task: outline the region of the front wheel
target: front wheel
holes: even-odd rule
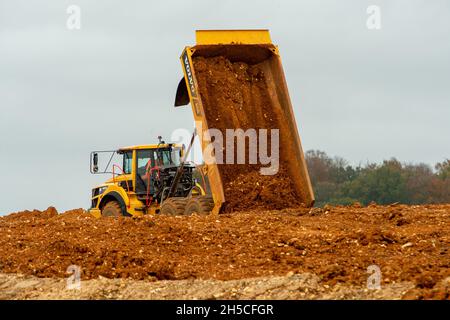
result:
[[[101,213],[102,216],[117,217],[121,216],[122,214],[122,212],[120,204],[116,201],[110,201],[106,203],[106,205],[102,208]]]

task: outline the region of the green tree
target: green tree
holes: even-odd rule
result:
[[[369,165],[361,171],[357,178],[344,186],[343,191],[348,197],[356,199],[366,205],[373,201],[380,204],[387,204],[397,202],[403,202],[405,197],[405,180],[402,174],[402,164],[394,158],[393,159],[386,161],[386,159],[380,167],[374,164]]]

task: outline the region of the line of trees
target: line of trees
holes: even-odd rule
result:
[[[305,155],[316,199],[316,205],[321,206],[326,204],[347,205],[357,202],[366,205],[373,201],[379,204],[388,204],[397,202],[407,204],[417,204],[450,203],[450,159],[436,164],[434,168],[426,164],[404,164],[395,159],[385,160],[382,164],[370,163],[364,166],[353,167],[344,159],[340,157],[331,158],[324,151],[310,150]]]

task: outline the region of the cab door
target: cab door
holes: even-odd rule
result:
[[[140,149],[135,151],[136,153],[136,163],[135,161],[136,168],[135,172],[136,190],[136,194],[147,194],[147,190],[149,183],[151,186],[151,181],[148,170],[154,166],[154,150],[150,149]]]

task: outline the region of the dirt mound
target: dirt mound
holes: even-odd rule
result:
[[[211,279],[228,280],[262,276],[283,275],[289,272],[317,274],[325,284],[365,285],[368,276],[367,267],[374,264],[380,267],[382,275],[382,285],[408,281],[415,283],[417,292],[409,293],[418,297],[448,297],[445,292],[449,287],[441,282],[450,276],[450,205],[410,206],[373,206],[364,208],[352,207],[328,207],[323,210],[311,210],[304,208],[296,208],[272,211],[225,214],[217,216],[148,216],[140,218],[105,218],[95,219],[80,209],[58,214],[53,207],[43,212],[29,211],[0,217],[0,272],[29,274],[41,277],[67,277],[66,269],[71,265],[81,266],[83,279],[92,279],[101,276],[112,278],[155,279]],[[410,223],[398,225],[394,219],[389,219],[390,212],[398,211]]]
[[[221,56],[208,58],[200,57],[194,58],[194,64],[204,107],[210,128],[220,129],[225,140],[226,134],[226,129],[241,129],[245,131],[249,129],[255,129],[257,135],[260,129],[279,129],[283,120],[275,113],[262,69],[257,65],[250,65],[243,62],[232,62]],[[299,199],[287,170],[286,164],[283,160],[283,146],[280,144],[280,167],[278,173],[272,176],[264,176],[259,173],[260,167],[267,167],[267,164],[262,165],[257,158],[257,164],[249,164],[249,138],[246,142],[245,164],[222,164],[218,166],[223,182],[226,202],[222,210],[228,212],[253,209],[261,207],[268,209],[276,209],[299,206]],[[234,159],[237,159],[237,145],[234,141]],[[270,148],[271,142],[269,130],[267,142]]]
[[[236,199],[236,201],[229,201],[224,206],[224,211],[241,211],[248,210],[248,208],[265,210],[282,209],[288,207],[295,207],[301,205],[291,185],[291,181],[285,171],[280,172],[274,176],[262,176],[256,171],[237,175],[230,182],[225,185],[225,193],[228,199]]]

